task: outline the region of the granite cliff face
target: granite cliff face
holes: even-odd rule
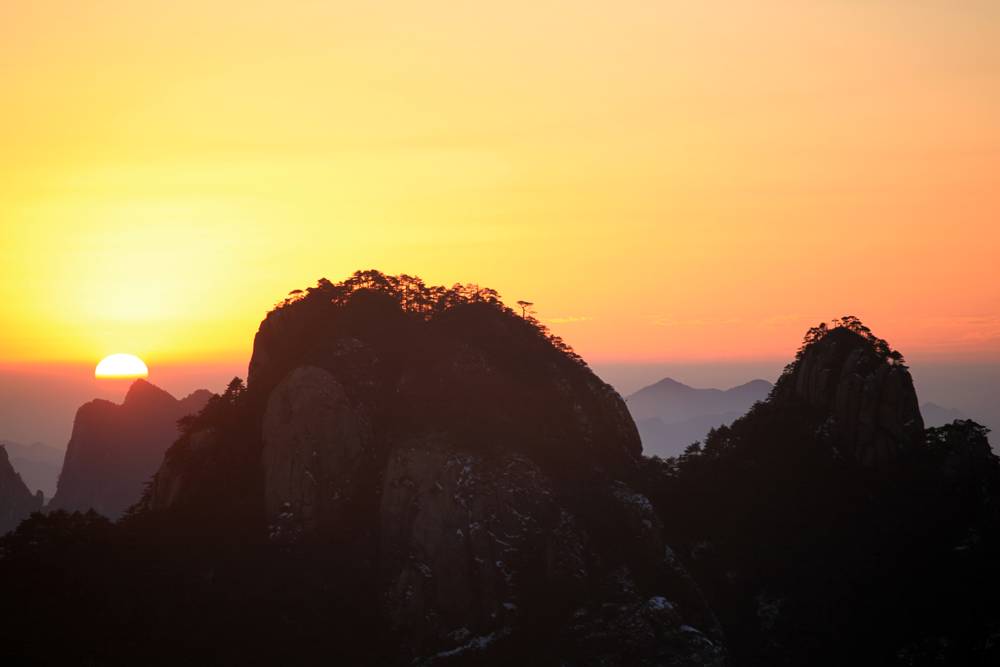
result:
[[[266,532],[277,547],[294,549],[325,542],[350,563],[370,564],[371,588],[382,617],[418,660],[458,659],[542,632],[532,640],[584,664],[658,664],[664,660],[724,663],[723,635],[703,597],[668,549],[659,518],[639,491],[641,448],[638,433],[621,397],[536,325],[489,298],[451,296],[447,305],[414,314],[396,291],[383,287],[340,291],[332,285],[270,313],[256,336],[244,406],[258,421],[261,494]],[[170,510],[205,492],[186,482],[200,473],[181,461],[210,461],[189,452],[202,424],[169,453],[153,484],[150,506]]]
[[[10,463],[6,448],[0,444],[0,535],[16,527],[18,523],[32,512],[41,510],[44,501],[41,491],[33,495]]]
[[[176,422],[182,416],[197,412],[203,407],[211,393],[200,389],[181,401],[141,378],[132,384],[122,404],[98,399],[84,405],[78,410],[55,495],[49,504],[49,508],[83,511],[93,508],[105,516],[116,518],[128,507],[140,500],[144,485],[157,470],[165,451],[178,436]]]
[[[357,411],[349,400],[343,387],[328,371],[315,366],[299,366],[271,392],[264,417],[263,456],[265,511],[274,535],[316,528],[321,521],[338,522],[357,495],[362,470],[371,454],[371,432],[361,408]]]
[[[789,376],[785,377],[786,392],[829,414],[826,429],[839,454],[853,459],[867,467],[885,467],[897,464],[908,453],[912,454],[923,445],[924,426],[911,376],[906,367],[880,351],[874,343],[863,335],[846,327],[837,327],[810,345],[793,365]]]

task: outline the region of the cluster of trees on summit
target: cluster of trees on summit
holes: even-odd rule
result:
[[[387,275],[377,270],[357,271],[345,280],[335,283],[325,278],[319,279],[316,286],[291,291],[287,298],[276,304],[276,309],[316,306],[320,304],[338,306],[346,305],[353,295],[363,291],[378,293],[393,298],[407,315],[427,320],[456,307],[474,304],[491,307],[508,315],[517,315],[535,329],[540,337],[547,341],[579,365],[586,367],[584,360],[560,337],[555,335],[535,316],[534,303],[522,300],[517,301],[520,313],[505,305],[499,293],[494,289],[470,283],[464,284],[456,283],[449,287],[428,285],[418,277],[405,274]]]
[[[877,358],[882,361],[887,361],[905,369],[906,367],[901,353],[891,348],[887,341],[878,337],[855,316],[846,316],[837,318],[828,323],[824,322],[808,330],[799,349],[796,354],[795,361],[801,360],[807,350],[813,345],[821,341],[828,335],[836,331],[853,333],[870,344]],[[794,367],[794,361],[788,368]]]

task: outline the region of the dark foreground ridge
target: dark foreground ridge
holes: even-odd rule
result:
[[[143,499],[115,523],[93,512],[36,514],[0,541],[0,598],[10,613],[0,629],[11,664],[677,665],[994,664],[1000,630],[997,584],[1000,471],[981,427],[967,421],[923,431],[909,374],[901,357],[851,317],[814,330],[769,397],[727,428],[717,429],[676,459],[643,458],[636,428],[621,398],[523,309],[508,309],[494,292],[473,286],[427,287],[415,278],[370,271],[294,294],[268,315],[257,334],[247,385],[239,379],[180,424],[182,435],[167,452]]]
[[[901,355],[851,317],[812,329],[768,398],[730,426],[717,429],[676,459],[647,459],[648,495],[665,520],[667,534],[706,593],[727,634],[735,665],[988,665],[1000,662],[1000,532],[1000,466],[988,443],[985,428],[968,420],[924,431],[912,380]]]
[[[283,302],[265,318],[256,337],[247,386],[238,380],[194,417],[181,420],[182,436],[168,451],[143,500],[114,525],[95,515],[55,513],[26,522],[4,542],[6,568],[19,574],[3,580],[5,598],[40,612],[45,600],[61,602],[38,624],[18,622],[10,643],[25,654],[73,649],[79,658],[113,663],[394,664],[661,664],[725,664],[724,637],[700,590],[668,548],[659,517],[636,487],[643,483],[639,435],[621,397],[526,311],[506,308],[495,292],[474,286],[428,287],[415,278],[364,271],[337,285],[326,281]],[[72,638],[57,648],[34,642],[42,626],[63,628]],[[45,579],[49,569],[62,573],[64,580]],[[106,610],[99,619],[82,612],[96,608]]]

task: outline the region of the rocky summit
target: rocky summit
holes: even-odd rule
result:
[[[787,397],[791,394],[829,415],[825,427],[840,454],[855,459],[866,467],[883,467],[900,464],[900,458],[915,452],[923,443],[924,425],[912,379],[907,368],[885,342],[875,337],[857,320],[850,318],[839,327],[815,329],[807,339],[806,346],[781,380],[781,392]]]
[[[81,406],[77,412],[56,492],[49,504],[50,509],[85,511],[91,508],[110,518],[117,518],[126,508],[140,500],[144,485],[156,471],[166,450],[179,434],[175,423],[180,417],[200,411],[211,394],[206,390],[199,390],[180,400],[145,380],[140,379],[133,382],[121,405],[100,398]]]
[[[724,663],[723,634],[698,589],[668,548],[659,517],[636,487],[640,480],[641,443],[623,399],[536,321],[505,308],[493,292],[472,286],[428,288],[408,278],[357,273],[353,280],[336,285],[322,283],[271,312],[257,332],[244,403],[259,427],[260,490],[264,529],[274,545],[294,549],[332,539],[343,558],[370,565],[371,591],[383,620],[421,661],[489,651],[491,645],[511,645],[544,627],[544,646],[589,664],[659,664],[664,659]],[[199,423],[169,452],[148,497],[151,507],[166,510],[212,493],[190,480],[208,477],[196,469],[211,467],[211,448],[226,449],[219,426]]]

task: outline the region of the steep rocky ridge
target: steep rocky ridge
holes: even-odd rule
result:
[[[10,463],[6,447],[0,444],[0,535],[16,527],[19,521],[25,518],[32,512],[42,510],[43,498],[41,491],[33,495]]]
[[[380,275],[363,283],[323,284],[270,313],[257,332],[246,392],[221,401],[256,423],[257,450],[263,525],[273,544],[294,550],[327,543],[332,558],[368,564],[368,581],[383,619],[415,659],[433,662],[525,645],[590,664],[656,664],[664,659],[724,662],[723,634],[702,596],[670,553],[659,518],[639,491],[641,447],[637,431],[621,397],[540,326],[504,307],[494,294],[475,287],[427,288]],[[222,481],[192,482],[239,445],[209,419],[199,419],[171,449],[155,479],[148,502],[153,509],[178,512]],[[421,308],[407,300],[415,289],[431,295]],[[210,443],[198,454],[197,439]]]
[[[49,504],[50,509],[85,511],[91,508],[108,517],[117,518],[126,508],[140,500],[144,485],[157,470],[165,451],[178,435],[176,423],[181,416],[197,412],[203,407],[211,394],[206,390],[199,390],[180,400],[141,378],[132,384],[121,405],[100,398],[84,405],[77,412],[56,492]]]

